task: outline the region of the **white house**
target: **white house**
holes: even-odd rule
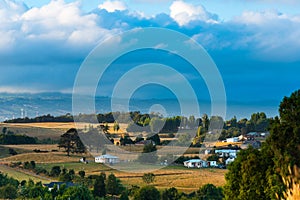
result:
[[[184,166],[189,168],[193,168],[197,167],[198,168],[207,167],[207,162],[203,160],[199,159],[192,159],[184,162]]]
[[[119,163],[120,161],[118,157],[116,156],[111,155],[107,154],[106,155],[96,156],[95,158],[95,162],[98,163],[105,163],[112,164]]]
[[[232,138],[227,138],[226,141],[227,142],[229,143],[230,142],[234,143],[232,142],[238,142],[239,141],[239,137],[234,137]]]
[[[215,153],[219,155],[219,157],[237,157],[237,154],[238,150],[232,149],[218,149],[220,150],[215,150]]]
[[[225,164],[227,165],[233,162],[235,159],[234,157],[231,157],[225,160]]]

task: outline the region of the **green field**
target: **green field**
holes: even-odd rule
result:
[[[50,178],[35,175],[29,172],[21,171],[17,170],[13,168],[7,167],[9,166],[0,165],[0,172],[1,172],[8,175],[9,176],[20,181],[24,180],[28,181],[27,180],[31,179],[36,182],[42,181],[40,182],[44,183],[48,183],[54,180],[52,179],[48,179]]]

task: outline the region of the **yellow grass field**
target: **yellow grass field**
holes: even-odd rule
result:
[[[144,168],[138,163],[132,163],[136,173],[120,171],[113,169],[105,165],[92,162],[88,164],[79,163],[79,159],[83,156],[87,157],[87,160],[92,161],[94,158],[88,154],[66,156],[66,153],[61,151],[59,152],[37,153],[31,152],[35,149],[45,150],[49,151],[58,149],[56,145],[4,145],[3,148],[11,148],[25,152],[14,156],[11,156],[0,159],[0,163],[8,163],[21,161],[24,162],[34,160],[38,166],[42,167],[50,171],[52,167],[57,165],[61,167],[61,168],[74,169],[76,173],[81,170],[85,171],[87,176],[94,174],[99,174],[104,171],[106,174],[113,173],[119,178],[126,187],[130,187],[132,185],[144,186],[146,184],[142,181],[142,177]],[[204,184],[211,183],[217,186],[223,186],[225,183],[224,173],[225,174],[227,170],[219,169],[188,169],[182,166],[171,166],[153,172],[156,176],[153,185],[162,190],[163,189],[171,187],[175,187],[184,192],[191,192],[196,190]],[[48,177],[37,177],[32,174],[26,174],[15,169],[0,165],[0,171],[1,171],[20,180],[23,179],[27,180],[30,178],[37,181],[41,181],[44,183],[50,182]],[[120,166],[122,169],[122,165],[120,162]]]
[[[57,144],[51,145],[43,145],[37,144],[35,145],[0,145],[0,147],[4,152],[2,158],[0,155],[0,171],[20,180],[32,178],[35,181],[41,181],[44,183],[50,182],[49,177],[45,177],[37,176],[32,173],[26,171],[8,167],[2,164],[7,163],[18,162],[35,161],[37,165],[50,171],[53,166],[57,165],[69,169],[74,169],[76,173],[81,170],[85,170],[86,175],[99,174],[104,171],[106,174],[113,173],[119,178],[126,187],[130,187],[132,185],[144,186],[146,184],[142,181],[143,169],[138,163],[132,163],[134,167],[136,173],[120,171],[116,170],[104,165],[92,162],[88,164],[79,163],[79,159],[84,156],[91,162],[95,159],[89,154],[75,154],[68,157],[62,149],[58,149]],[[217,186],[223,186],[225,183],[225,174],[228,170],[218,169],[188,169],[181,166],[171,166],[153,172],[156,176],[153,185],[162,190],[166,188],[175,187],[180,190],[186,192],[191,192],[196,190],[204,184],[211,183]],[[58,138],[67,130],[75,127],[74,123],[39,123],[17,124],[5,124],[1,123],[0,127],[6,127],[10,130],[14,130],[18,133],[41,138]],[[189,148],[185,155],[194,156],[198,155],[200,148]],[[143,146],[125,146],[123,150],[132,151],[142,151]],[[100,124],[79,123],[79,128],[83,129],[92,125],[94,128]],[[15,149],[19,154],[14,156],[8,155],[8,148]],[[121,129],[116,133],[119,134],[125,133],[127,124],[120,124]],[[175,154],[184,147],[176,147],[171,152]],[[130,154],[124,154],[124,160],[128,159],[131,160]],[[35,148],[48,153],[34,153]],[[115,133],[113,130],[113,124],[109,124],[111,133]],[[165,153],[163,147],[158,147],[160,153]]]
[[[153,184],[155,186],[159,189],[164,189],[172,187],[175,187],[182,191],[187,192],[191,192],[196,190],[204,184],[211,183],[217,186],[222,186],[225,184],[225,180],[224,175],[228,170],[216,169],[188,169],[181,166],[171,166],[153,172],[155,175],[155,180]],[[49,170],[56,165],[60,166],[61,168],[74,169],[76,173],[81,170],[85,171],[87,176],[90,175],[97,175],[104,171],[107,175],[113,172],[122,182],[127,188],[133,185],[146,186],[142,179],[144,172],[138,173],[119,171],[108,167],[108,166],[101,164],[94,163],[84,164],[76,162],[72,163],[61,163],[43,164],[39,165]],[[138,169],[138,168],[142,166],[137,163],[133,163],[138,171],[144,169]]]

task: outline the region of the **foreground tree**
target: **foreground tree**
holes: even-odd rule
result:
[[[197,199],[202,200],[222,200],[224,196],[223,195],[222,189],[217,187],[212,184],[207,184],[203,186],[196,192]]]
[[[140,189],[140,190],[136,192],[133,199],[136,200],[159,200],[160,198],[160,192],[153,186],[146,186]]]
[[[105,176],[101,174],[101,175],[96,178],[93,189],[93,193],[94,197],[105,197],[106,195],[105,177]]]
[[[120,180],[116,178],[114,174],[110,174],[107,179],[106,186],[107,190],[107,194],[110,194],[112,196],[121,194],[121,193],[123,189],[122,184],[121,186]]]
[[[299,149],[300,143],[300,90],[298,90],[289,97],[285,97],[281,103],[279,108],[280,118],[277,117],[270,121],[270,135],[267,139],[265,144],[263,144],[261,151],[255,150],[251,148],[245,151],[241,151],[236,159],[229,167],[229,172],[226,174],[225,199],[266,199],[283,199],[283,194],[286,188],[283,181],[289,174],[289,169],[295,165],[300,168],[300,153]],[[264,114],[260,113],[252,116],[252,121],[265,118]]]
[[[71,200],[69,199],[76,200],[92,200],[93,198],[91,191],[86,187],[81,185],[82,186],[71,187],[67,189],[66,190],[63,194],[58,196],[56,199],[59,200]]]
[[[167,189],[162,192],[162,194],[161,199],[164,200],[177,200],[181,199],[181,195],[182,196],[178,191],[176,188],[172,187],[172,188]]]
[[[5,199],[13,199],[17,198],[17,189],[16,187],[9,184],[7,185],[6,185],[0,188],[0,198]]]

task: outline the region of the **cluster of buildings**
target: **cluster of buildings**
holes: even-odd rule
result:
[[[184,162],[184,166],[190,168],[201,168],[214,167],[218,167],[223,168],[224,166],[224,165],[218,164],[218,160],[212,161],[207,161],[200,159],[192,159]],[[237,149],[217,149],[219,150],[214,150],[214,153],[219,156],[218,157],[220,160],[221,158],[225,159],[225,165],[228,165],[229,164],[234,161],[237,156],[237,154],[239,150]]]
[[[188,160],[184,162],[184,166],[190,168],[196,168],[215,167],[219,167],[224,165],[218,164],[217,164],[219,159],[222,159],[225,166],[233,162],[236,158],[239,150],[235,148],[222,148],[224,149],[209,150],[205,150],[205,154],[207,155],[213,153],[217,155],[218,156],[218,160],[212,161],[207,161],[200,159],[194,159]],[[221,141],[229,144],[232,143],[242,142],[240,145],[240,149],[245,149],[251,146],[258,149],[261,147],[261,142],[256,138],[261,137],[265,137],[269,134],[268,132],[264,133],[253,132],[249,132],[249,133],[245,135],[241,135],[238,137],[226,138],[228,139]]]

